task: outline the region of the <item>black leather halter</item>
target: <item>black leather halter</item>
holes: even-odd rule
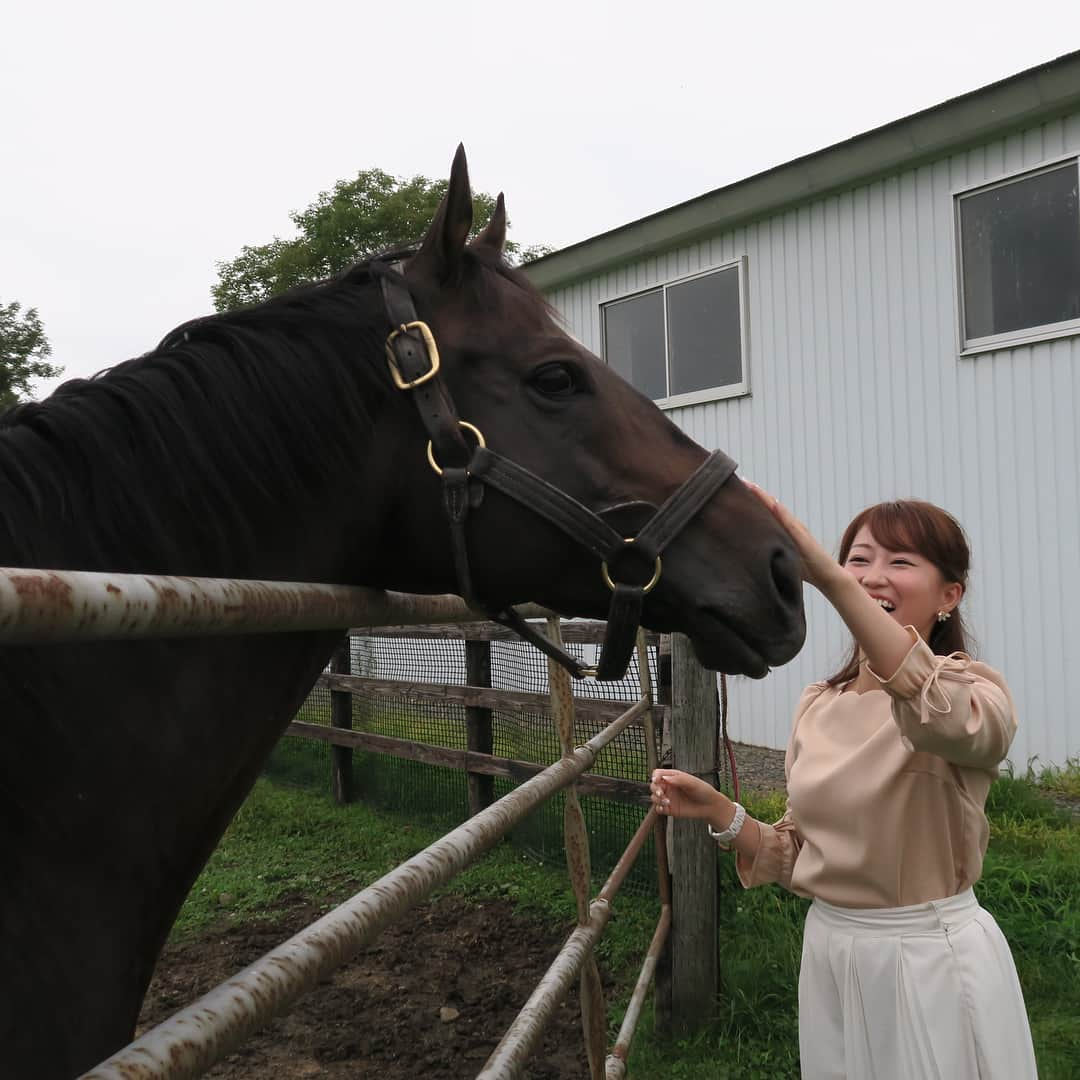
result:
[[[661,553],[735,471],[736,463],[721,451],[714,451],[632,538],[626,538],[585,505],[528,470],[487,448],[480,430],[460,419],[440,373],[438,349],[428,326],[419,319],[404,277],[388,263],[372,262],[368,267],[379,280],[392,331],[386,341],[388,366],[395,385],[412,396],[430,439],[427,459],[443,480],[443,501],[449,523],[460,593],[472,607],[487,613],[490,619],[511,629],[566,668],[576,678],[591,676],[603,682],[624,677],[635,643],[645,597],[662,575]],[[510,607],[494,612],[477,597],[470,572],[465,524],[470,511],[482,504],[485,483],[527,507],[594,553],[601,562],[601,575],[612,591],[607,633],[596,668],[588,667],[549,641]],[[627,575],[639,577],[640,581],[614,581],[609,568],[621,562]]]

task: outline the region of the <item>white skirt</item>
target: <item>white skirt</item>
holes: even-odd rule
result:
[[[887,909],[843,909],[815,899],[807,915],[799,987],[800,1067],[804,1080],[1026,1080],[1037,1076],[1029,1025],[1018,977],[1008,944],[992,916],[981,908],[970,889],[956,896],[915,906]]]

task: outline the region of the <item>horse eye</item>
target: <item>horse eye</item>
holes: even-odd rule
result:
[[[579,382],[576,371],[569,365],[561,362],[551,362],[542,365],[531,374],[530,381],[531,385],[546,396],[555,397],[569,397],[578,389]]]

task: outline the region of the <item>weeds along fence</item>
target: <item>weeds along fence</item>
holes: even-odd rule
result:
[[[448,683],[410,682],[413,695],[440,693],[465,709],[464,748],[415,742],[369,730],[373,709],[360,704],[361,730],[355,727],[354,690],[390,694],[387,678],[352,673],[368,654],[350,638],[319,687],[332,695],[330,724],[297,721],[293,731],[333,744],[335,790],[345,800],[355,777],[347,754],[357,746],[380,750],[407,761],[450,764],[455,753],[465,771],[471,815],[464,823],[282,945],[85,1074],[84,1080],[200,1076],[271,1018],[508,833],[554,793],[564,792],[565,843],[578,908],[578,925],[479,1075],[479,1080],[518,1077],[548,1019],[578,977],[592,1080],[613,1080],[624,1075],[627,1050],[648,987],[656,974],[657,1014],[674,1029],[692,1030],[712,1014],[717,983],[715,865],[709,840],[692,822],[670,822],[666,831],[648,811],[592,901],[589,833],[574,784],[623,794],[633,806],[643,794],[627,776],[584,777],[602,753],[635,724],[643,727],[647,774],[657,761],[656,717],[667,721],[674,765],[705,775],[715,766],[715,677],[695,664],[685,641],[672,639],[670,706],[656,704],[647,642],[638,637],[638,700],[613,704],[575,699],[567,672],[552,664],[547,667],[547,691],[560,755],[551,765],[496,754],[496,724],[483,718],[508,703],[523,712],[539,709],[541,690],[499,690],[483,685],[481,650],[470,650],[466,672],[482,683],[452,692]],[[313,630],[358,625],[395,627],[392,639],[404,623],[457,623],[471,615],[458,598],[409,596],[336,586],[0,568],[0,642],[31,643]],[[612,902],[651,833],[655,838],[660,913],[618,1041],[606,1057],[606,1018],[593,949],[611,915]],[[590,737],[576,726],[578,707],[599,727]],[[499,779],[522,782],[494,802],[494,782]],[[547,618],[548,636],[561,641],[560,620]],[[671,843],[677,856],[670,875],[666,852]]]

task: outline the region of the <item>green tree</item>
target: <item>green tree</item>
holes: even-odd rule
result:
[[[45,335],[37,310],[31,307],[23,313],[17,301],[6,305],[0,302],[0,410],[4,410],[30,397],[30,380],[52,378],[62,373],[62,367],[48,363],[46,359],[51,353],[51,347]]]
[[[391,176],[378,168],[360,171],[355,179],[339,181],[331,191],[323,191],[308,208],[290,215],[300,234],[289,241],[278,238],[260,246],[244,246],[236,258],[216,264],[220,279],[211,292],[218,312],[254,303],[304,283],[321,280],[381,251],[418,244],[430,223],[447,188],[447,181],[415,176],[407,180]],[[496,200],[484,192],[474,193],[474,220],[476,232],[488,221]],[[508,256],[524,262],[551,250],[540,245],[525,249],[511,241],[506,244]]]

